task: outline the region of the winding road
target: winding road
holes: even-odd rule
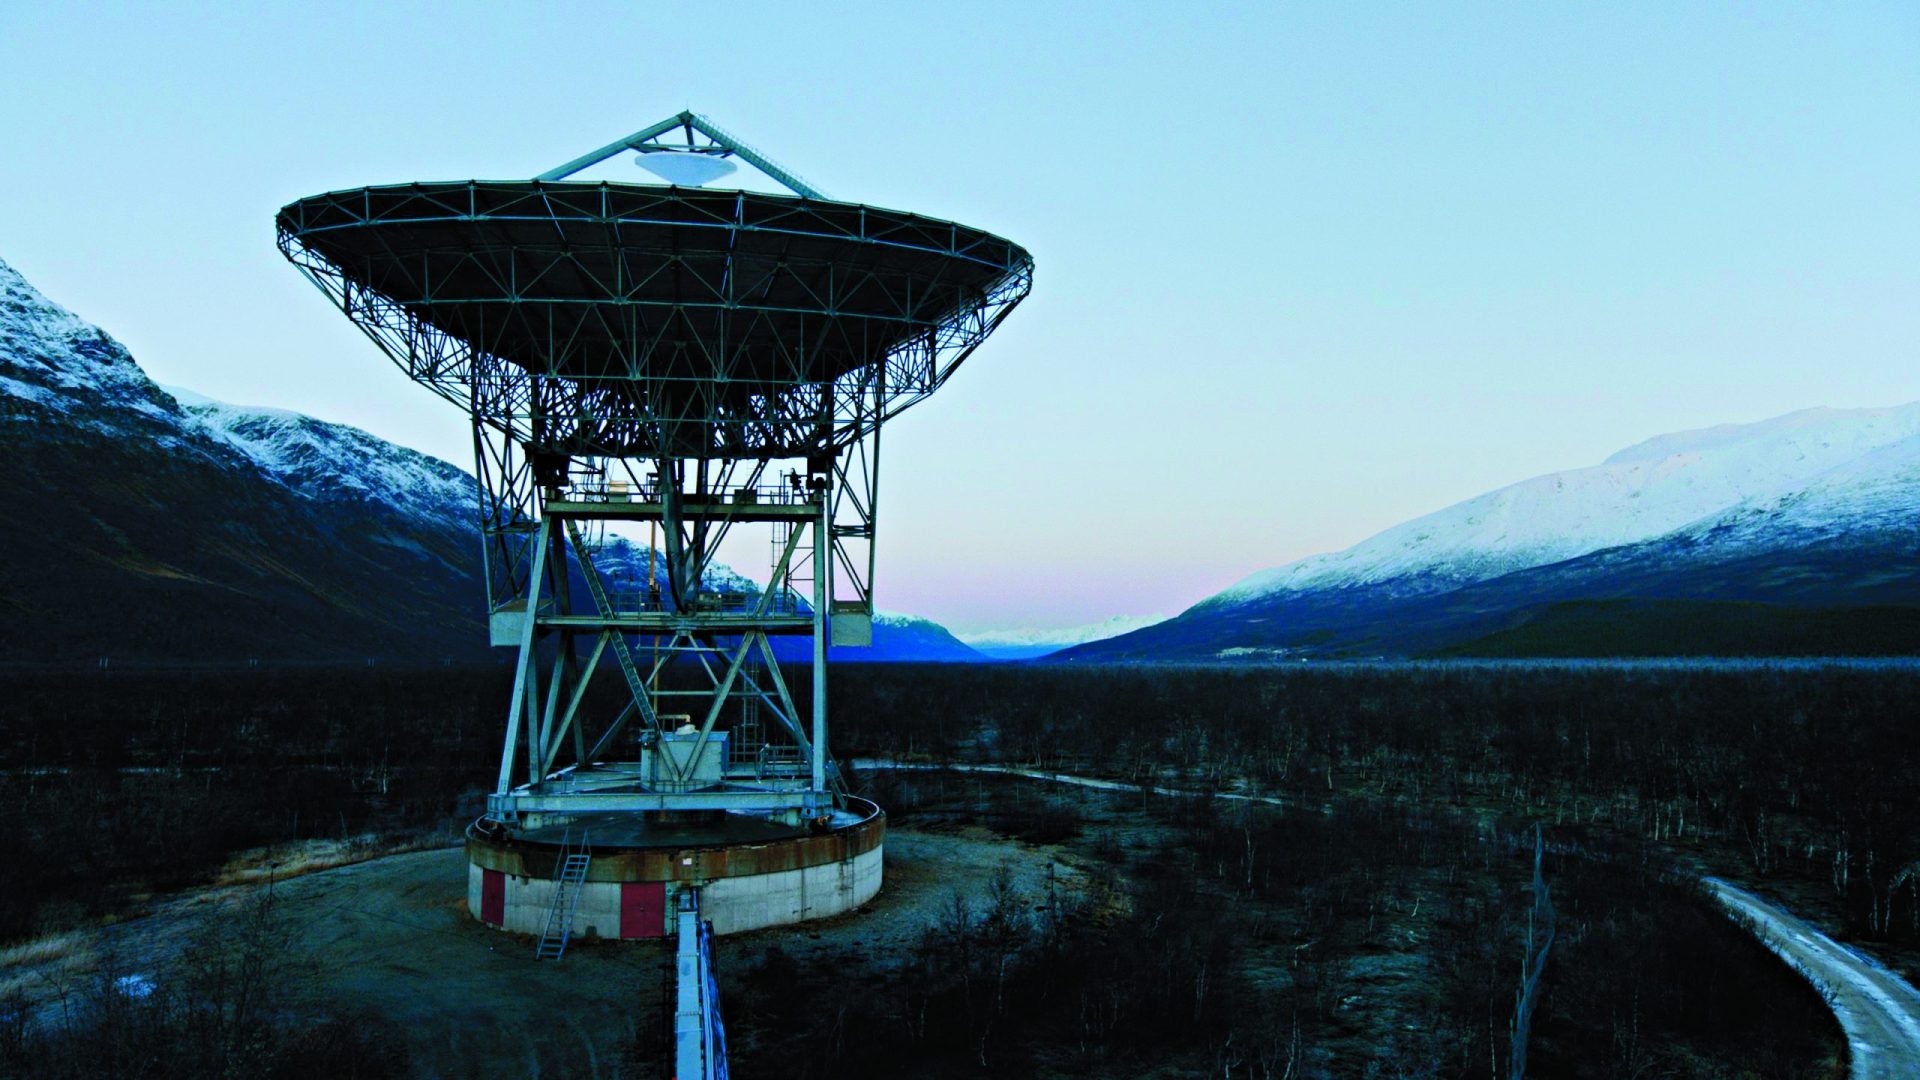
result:
[[[1877,961],[1843,945],[1776,904],[1727,881],[1708,876],[1701,879],[1717,899],[1767,946],[1823,992],[1849,1043],[1853,1080],[1887,1080],[1920,1077],[1920,990]],[[1124,782],[1003,765],[923,764],[870,759],[850,762],[856,769],[933,770],[1001,774],[1106,791],[1139,791],[1141,786]],[[1197,791],[1156,786],[1146,789],[1159,795],[1212,798],[1280,806],[1288,803],[1281,797]]]
[[[1724,880],[1706,876],[1702,882],[1766,944],[1824,993],[1849,1042],[1854,1080],[1920,1077],[1920,991],[1879,962],[1845,946],[1775,904]]]

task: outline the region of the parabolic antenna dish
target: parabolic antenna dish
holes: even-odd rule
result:
[[[631,184],[531,180],[412,183],[333,192],[292,202],[276,215],[280,247],[413,377],[486,420],[525,429],[529,413],[542,411],[546,442],[567,453],[629,454],[697,450],[711,457],[751,457],[812,452],[859,436],[857,418],[822,432],[819,403],[839,381],[879,382],[882,415],[931,392],[1031,289],[1033,262],[1024,248],[988,232],[905,212],[790,195]]]

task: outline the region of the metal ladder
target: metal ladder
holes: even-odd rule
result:
[[[546,927],[536,947],[536,959],[561,960],[570,940],[573,923],[591,860],[591,850],[585,832],[578,849],[570,848],[563,839],[562,857],[556,876],[557,884]]]
[[[772,613],[797,613],[806,601],[801,598],[811,596],[812,569],[811,548],[803,542],[796,550],[785,572],[778,581],[770,580],[767,588],[775,594],[769,609]],[[789,520],[775,521],[770,530],[771,566],[775,566],[795,530],[802,527]]]
[[[741,696],[739,716],[733,727],[727,745],[729,770],[753,770],[758,773],[757,764],[766,741],[760,717],[760,696],[757,690]],[[741,665],[739,680],[747,686],[756,688],[767,685],[761,681],[760,664],[750,659]]]

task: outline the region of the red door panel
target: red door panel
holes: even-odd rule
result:
[[[481,908],[480,917],[485,922],[497,926],[504,924],[504,903],[505,885],[503,872],[491,869],[483,869],[481,888]]]
[[[665,882],[626,882],[621,884],[621,902],[620,937],[625,938],[665,937]]]

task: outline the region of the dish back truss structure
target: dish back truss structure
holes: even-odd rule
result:
[[[280,250],[411,377],[472,416],[491,635],[519,653],[490,818],[512,827],[589,811],[751,810],[795,822],[831,811],[839,789],[827,739],[826,648],[870,642],[882,424],[940,387],[1031,290],[1033,259],[1018,245],[977,229],[903,212],[831,200],[697,114],[681,113],[530,180],[415,183],[337,191],[292,202],[276,216]],[[631,152],[741,159],[786,189],[785,193],[571,180],[578,171]],[[714,555],[724,537],[748,526],[768,533],[769,577],[763,588],[715,572]],[[811,636],[810,708],[789,692],[771,638]],[[604,717],[582,707],[597,671],[617,669],[624,707]],[[701,672],[697,689],[660,675],[676,662]]]

